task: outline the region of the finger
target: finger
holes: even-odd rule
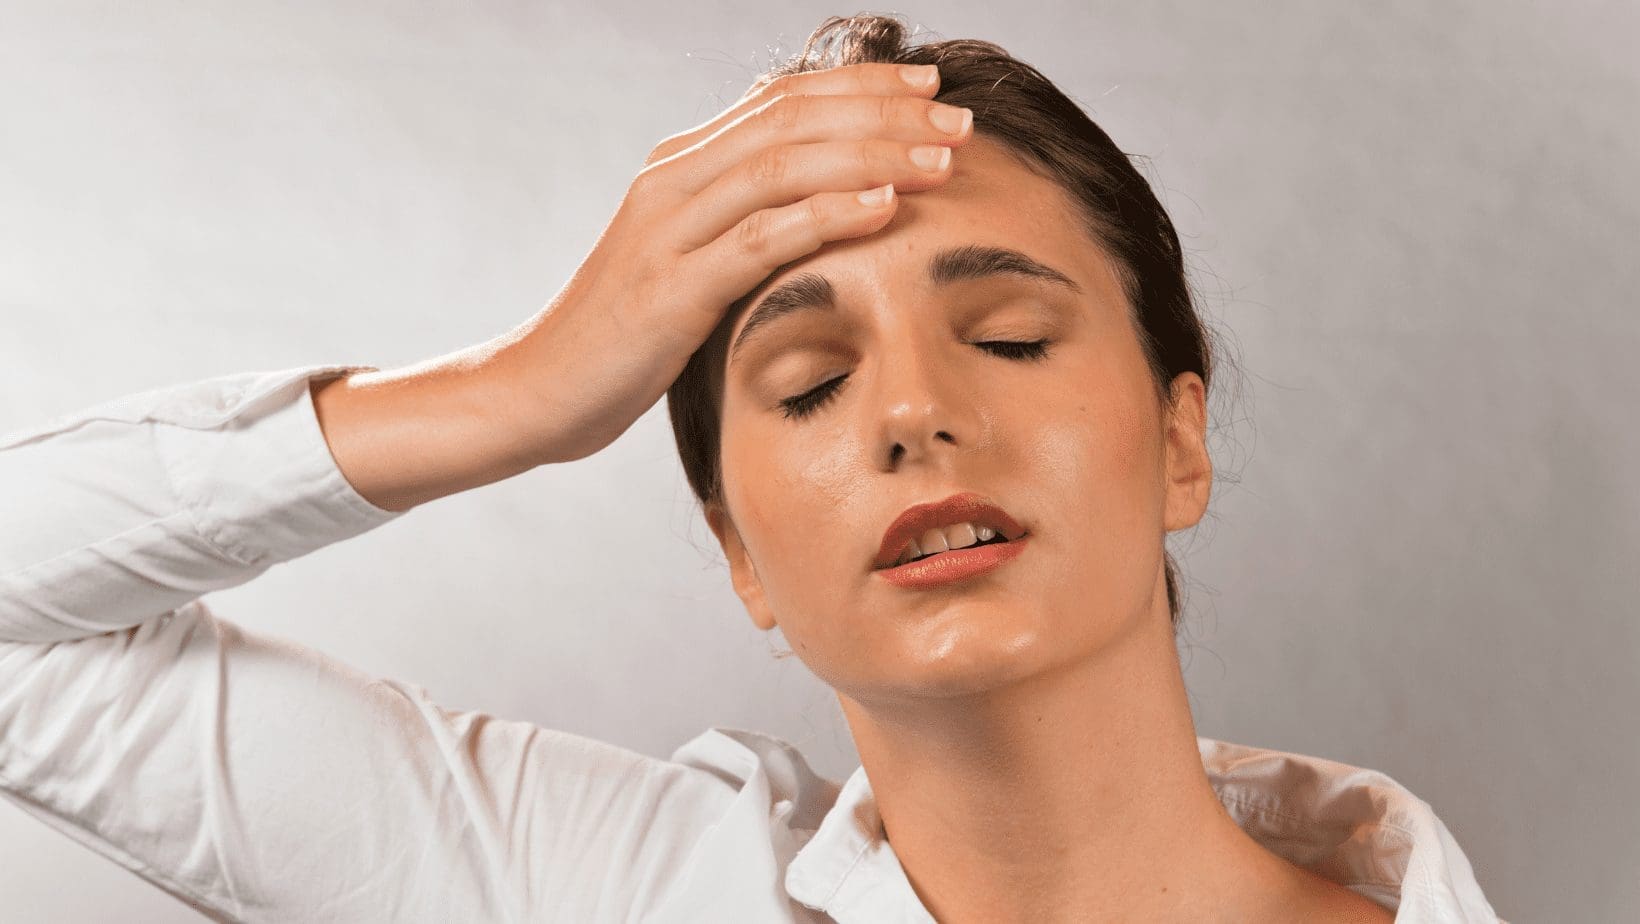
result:
[[[713,283],[703,307],[712,315],[703,321],[707,329],[715,327],[730,304],[755,288],[779,267],[815,251],[826,242],[861,236],[881,229],[894,217],[900,198],[891,185],[879,190],[820,193],[790,205],[754,212],[710,243],[680,258],[680,265],[692,265],[697,268],[683,271],[691,278],[710,278]],[[868,204],[860,197],[871,192],[886,193],[880,203]],[[699,272],[699,267],[711,267],[711,272]]]
[[[872,140],[861,142],[827,142],[770,148],[735,167],[674,212],[673,239],[686,252],[713,240],[753,212],[792,204],[821,192],[875,188],[892,182],[898,192],[919,191],[934,187],[950,176],[952,156],[947,146]]]
[[[741,99],[708,122],[662,141],[645,162],[646,166],[667,158],[715,134],[724,127],[781,95],[903,95],[930,98],[938,91],[939,77],[937,67],[932,65],[903,65],[872,62],[811,71],[755,82]],[[907,73],[916,79],[908,80]]]
[[[923,99],[882,96],[784,96],[772,101],[698,145],[662,163],[645,168],[660,187],[682,195],[694,195],[749,160],[779,156],[768,152],[778,147],[842,140],[889,139],[903,142],[961,145],[972,136],[972,115],[969,110]],[[861,188],[864,184],[838,184],[831,189]]]

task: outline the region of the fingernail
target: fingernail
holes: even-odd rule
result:
[[[902,79],[909,85],[916,88],[924,88],[933,84],[938,75],[937,65],[903,65],[900,69]]]
[[[860,203],[869,206],[876,207],[886,204],[892,195],[893,184],[886,184],[885,186],[860,192],[856,195]]]
[[[930,121],[939,129],[949,134],[959,135],[966,129],[972,119],[972,111],[966,108],[949,107],[941,105],[933,107],[929,114]]]
[[[913,148],[910,153],[911,158],[916,165],[927,171],[940,171],[948,164],[950,157],[950,149],[944,146],[922,145]]]

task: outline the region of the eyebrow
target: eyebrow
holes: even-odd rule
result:
[[[1002,247],[975,245],[965,245],[940,250],[929,261],[927,269],[928,280],[936,287],[994,276],[1014,276],[1044,281],[1080,293],[1082,288],[1067,275],[1019,251]],[[790,315],[809,310],[835,310],[837,298],[831,282],[820,274],[809,272],[799,275],[767,292],[757,304],[731,347],[731,360],[736,356],[756,331]]]

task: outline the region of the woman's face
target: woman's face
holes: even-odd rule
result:
[[[998,142],[980,135],[955,153],[955,173],[945,185],[904,197],[892,224],[866,237],[830,243],[766,280],[733,323],[725,375],[721,452],[727,517],[708,511],[739,595],[760,628],[780,627],[797,655],[824,681],[858,701],[972,693],[1095,654],[1147,620],[1168,620],[1162,566],[1164,532],[1196,524],[1207,504],[1212,472],[1204,447],[1205,408],[1200,377],[1184,372],[1172,383],[1181,397],[1170,420],[1159,404],[1120,283],[1066,192],[1014,160]],[[905,508],[971,490],[1009,513],[1029,534],[1018,556],[986,574],[929,590],[898,587],[873,569],[885,531]],[[1069,281],[999,271],[935,283],[929,263],[950,248],[1014,250]],[[789,311],[736,344],[763,301],[782,286],[811,274],[825,278],[833,306]],[[975,345],[983,341],[1048,341],[1043,358],[1011,358]],[[813,396],[801,417],[781,403],[845,375]],[[821,289],[810,281],[797,292],[801,303]]]

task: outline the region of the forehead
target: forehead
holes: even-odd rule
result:
[[[730,334],[737,337],[752,307],[770,289],[800,273],[812,272],[825,276],[840,289],[877,290],[890,283],[922,285],[927,256],[945,247],[976,244],[1015,248],[1067,273],[1087,292],[1104,292],[1110,278],[1098,244],[1089,236],[1078,204],[1059,184],[1028,167],[1002,143],[977,133],[967,144],[953,150],[953,174],[939,187],[901,195],[895,216],[882,230],[857,238],[828,242],[809,255],[782,266],[745,298]]]
[[[953,168],[951,177],[939,186],[914,194],[907,202],[940,212],[953,211],[995,210],[998,215],[1022,209],[1031,213],[1070,204],[1067,195],[1056,183],[1026,164],[1025,158],[1000,141],[983,134],[975,134],[968,144],[953,149]],[[903,219],[900,214],[885,230],[890,230]]]

